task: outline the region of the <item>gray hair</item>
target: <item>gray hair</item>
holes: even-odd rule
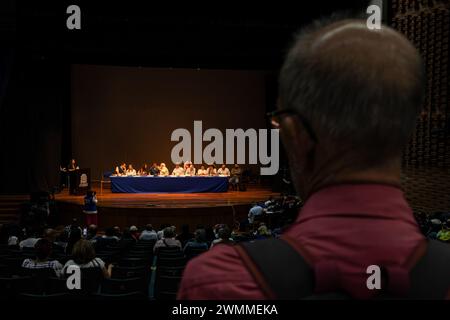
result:
[[[423,99],[425,76],[421,59],[416,49],[401,35],[392,29],[385,27],[377,31],[367,29],[363,20],[345,20],[339,22],[327,21],[317,22],[301,31],[297,36],[294,44],[286,58],[279,77],[279,92],[281,108],[292,109],[309,122],[318,138],[319,143],[338,146],[344,150],[349,150],[375,163],[382,161],[387,157],[400,155],[414,128]]]

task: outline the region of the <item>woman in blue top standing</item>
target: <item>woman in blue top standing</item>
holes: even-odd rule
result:
[[[86,222],[87,226],[94,224],[94,225],[98,225],[97,208],[97,202],[98,202],[95,191],[88,191],[85,197],[84,198],[84,207],[83,211],[86,215]]]

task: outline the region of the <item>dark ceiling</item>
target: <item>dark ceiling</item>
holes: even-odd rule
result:
[[[159,67],[181,67],[267,69],[277,68],[294,32],[303,25],[319,17],[335,11],[351,10],[363,13],[366,1],[311,1],[299,6],[275,4],[266,7],[250,8],[219,1],[210,7],[190,6],[177,7],[175,2],[170,9],[168,6],[139,6],[131,3],[113,4],[93,4],[94,1],[58,1],[58,4],[44,5],[37,1],[15,6],[11,0],[2,0],[4,8],[2,12],[3,27],[21,54],[32,60],[48,59],[61,62],[124,65],[137,65]],[[69,4],[80,4],[82,30],[66,30],[66,9]]]

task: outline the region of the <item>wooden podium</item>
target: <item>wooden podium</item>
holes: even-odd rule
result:
[[[84,168],[82,169],[77,170],[69,172],[68,171],[69,179],[69,194],[72,195],[85,195],[88,190],[90,190],[91,186],[91,172],[90,168]]]

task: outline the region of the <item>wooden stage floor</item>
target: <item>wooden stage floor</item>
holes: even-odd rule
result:
[[[116,225],[123,227],[133,225],[142,226],[148,223],[158,226],[164,223],[174,224],[178,227],[186,223],[192,228],[200,224],[205,225],[213,225],[217,223],[224,223],[231,224],[245,218],[253,202],[265,201],[272,196],[277,197],[280,193],[274,193],[268,188],[251,186],[245,191],[231,191],[224,193],[155,194],[133,194],[113,193],[108,189],[104,189],[102,194],[97,190],[99,217],[99,226],[103,227]],[[55,195],[60,214],[59,222],[63,224],[69,223],[73,217],[85,221],[82,212],[83,196],[68,195],[67,190]]]
[[[103,190],[103,194],[100,194],[99,190],[93,190],[97,191],[98,205],[100,207],[135,208],[146,208],[150,207],[171,208],[199,208],[208,207],[229,206],[247,204],[255,202],[267,200],[270,196],[279,196],[279,193],[273,193],[270,189],[258,187],[253,187],[244,192],[238,191],[230,191],[223,193],[188,193],[182,194],[178,193],[144,194],[116,193],[112,193],[109,189]],[[56,201],[82,205],[84,196],[79,196],[69,195],[67,190],[55,195]]]

